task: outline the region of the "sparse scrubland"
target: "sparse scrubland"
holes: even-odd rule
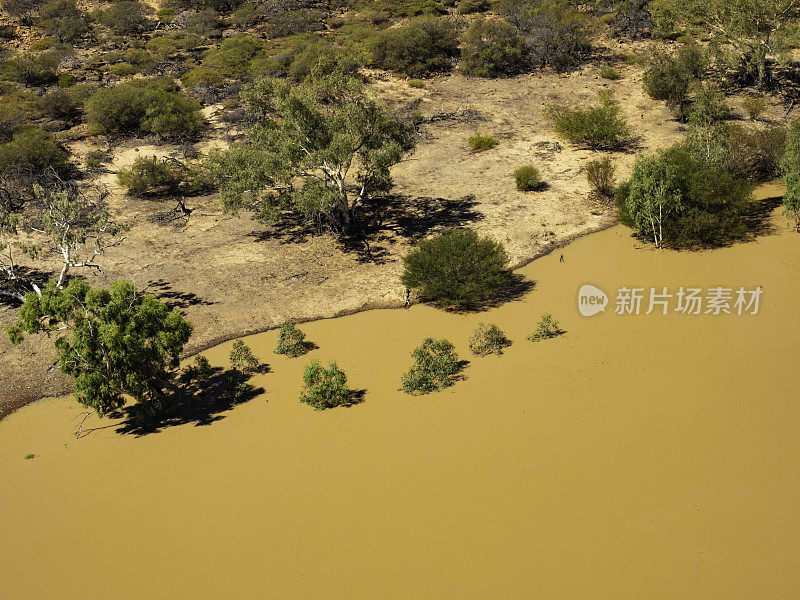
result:
[[[178,371],[177,358],[218,341],[285,323],[277,352],[294,358],[313,349],[293,321],[418,300],[451,310],[479,310],[514,297],[524,287],[509,270],[579,235],[620,221],[656,247],[709,248],[758,236],[763,209],[750,196],[755,184],[780,177],[786,182],[785,213],[792,228],[800,230],[800,132],[789,77],[796,64],[798,4],[790,0],[756,0],[745,7],[720,0],[576,3],[561,0],[298,2],[243,3],[237,0],[168,0],[158,3],[1,0],[0,41],[0,317],[19,346],[3,345],[2,411],[40,396],[65,391],[71,376],[78,400],[101,413],[119,409],[124,396],[136,399],[147,414],[197,395],[210,376],[199,367]],[[452,384],[458,362],[446,341],[425,340],[402,384],[411,393],[432,391]],[[306,371],[303,401],[320,408],[353,402],[342,371],[312,362]],[[126,376],[120,362],[91,371],[69,359],[84,347],[108,348],[135,365]],[[241,346],[226,380],[235,399],[249,398],[248,377],[258,371]],[[95,337],[93,325],[112,318],[139,323],[125,339]],[[502,331],[489,328],[475,338],[475,353],[502,352]],[[54,330],[60,335],[56,344],[21,334]],[[553,323],[541,323],[536,340],[551,335]],[[66,378],[44,371],[55,361]],[[105,307],[125,304],[113,316]]]

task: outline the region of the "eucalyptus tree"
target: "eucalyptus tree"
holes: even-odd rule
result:
[[[224,207],[229,210],[252,209],[260,219],[274,219],[285,209],[298,212],[321,228],[326,227],[343,234],[364,234],[360,211],[367,200],[389,190],[392,184],[390,169],[414,148],[414,124],[390,113],[367,90],[362,80],[350,73],[336,68],[326,72],[317,67],[303,82],[294,85],[285,80],[268,77],[259,79],[243,91],[242,98],[257,122],[248,131],[247,139],[225,151],[211,153],[209,164],[220,191]]]

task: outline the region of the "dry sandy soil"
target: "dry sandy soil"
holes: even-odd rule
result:
[[[227,339],[271,328],[290,318],[299,321],[338,315],[371,307],[401,305],[405,293],[399,281],[401,259],[415,239],[452,226],[469,226],[504,243],[516,267],[577,237],[615,222],[612,206],[592,194],[581,169],[596,154],[559,140],[542,114],[549,103],[594,104],[597,90],[608,86],[616,92],[637,140],[631,152],[613,154],[620,178],[629,175],[636,153],[671,145],[682,137],[682,129],[662,103],[651,100],[642,91],[640,67],[619,64],[623,78],[612,83],[598,76],[602,57],[570,75],[534,74],[508,79],[487,80],[451,75],[428,80],[422,90],[409,87],[403,80],[377,73],[375,90],[392,104],[414,103],[426,118],[454,112],[471,118],[433,120],[423,126],[423,137],[414,155],[394,169],[395,190],[387,206],[382,230],[370,238],[374,260],[367,260],[361,247],[350,248],[328,235],[314,236],[296,224],[279,227],[262,225],[246,214],[224,215],[216,196],[189,199],[187,205],[193,211],[186,225],[165,224],[162,217],[173,209],[174,201],[151,201],[127,197],[115,181],[115,172],[142,154],[182,156],[177,147],[144,145],[143,140],[127,140],[114,148],[114,160],[99,180],[109,187],[108,206],[113,215],[133,225],[123,244],[108,251],[103,260],[104,275],[87,274],[96,285],[127,278],[183,311],[196,327],[187,352],[195,352]],[[33,337],[17,347],[0,340],[0,418],[28,401],[69,390],[69,381],[55,369],[52,343]],[[513,171],[524,163],[539,166],[547,185],[544,191],[522,193],[514,188]],[[471,152],[466,139],[476,130],[500,138],[499,147],[482,153]],[[80,161],[92,148],[107,148],[107,140],[90,138],[69,143]],[[225,128],[212,118],[212,129],[198,148],[203,151],[225,139]],[[16,318],[13,307],[0,305],[0,324],[4,325]],[[643,52],[642,47],[628,45],[613,52]],[[786,112],[774,101],[770,113],[776,118]]]

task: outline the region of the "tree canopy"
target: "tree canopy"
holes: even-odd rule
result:
[[[176,310],[172,310],[154,297],[137,292],[132,282],[117,281],[108,288],[93,288],[83,280],[72,279],[63,290],[51,283],[43,289],[41,295],[29,292],[19,310],[19,320],[7,328],[12,343],[20,343],[25,333],[32,334],[46,332],[57,336],[55,343],[58,353],[58,366],[62,372],[74,377],[74,391],[77,401],[101,414],[122,406],[126,395],[147,408],[156,409],[161,406],[168,390],[176,390],[173,380],[179,357],[192,332],[192,325]]]
[[[283,210],[289,209],[301,213],[320,227],[329,227],[336,232],[350,234],[363,232],[358,211],[367,199],[390,188],[392,184],[389,169],[414,147],[414,129],[411,123],[392,115],[368,94],[357,77],[337,70],[325,73],[316,68],[305,81],[296,85],[270,77],[261,78],[242,92],[242,98],[258,121],[249,131],[247,141],[235,145],[228,151],[212,153],[209,163],[226,209],[250,208],[262,219],[274,218]]]

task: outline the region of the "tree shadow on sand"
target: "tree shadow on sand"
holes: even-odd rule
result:
[[[152,290],[152,295],[159,299],[171,309],[184,309],[191,306],[202,305],[213,305],[214,302],[206,300],[191,292],[183,292],[175,290],[170,283],[161,278],[157,280],[149,282],[145,288],[147,290]]]
[[[215,366],[211,370],[207,383],[200,388],[189,386],[184,390],[181,398],[176,398],[160,412],[143,411],[141,405],[136,404],[128,405],[110,414],[112,418],[123,419],[116,429],[118,433],[140,436],[158,432],[169,427],[188,424],[199,426],[209,425],[224,418],[224,413],[231,410],[236,406],[249,401],[265,392],[263,388],[254,386],[248,382],[251,376],[234,369],[223,369]],[[268,372],[268,367],[263,366],[260,373]]]
[[[391,252],[383,245],[399,238],[419,239],[434,231],[467,226],[485,217],[477,210],[478,203],[475,197],[471,195],[456,199],[425,197],[414,197],[398,194],[394,194],[368,200],[363,207],[359,219],[361,232],[357,235],[337,237],[337,243],[341,250],[358,255],[359,262],[371,262],[382,264],[388,262]],[[285,212],[265,230],[252,232],[251,237],[258,241],[276,240],[283,244],[305,242],[311,237],[323,232],[297,212]]]

